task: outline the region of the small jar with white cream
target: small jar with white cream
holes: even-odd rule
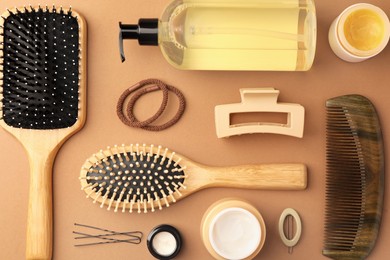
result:
[[[152,230],[149,234],[147,240],[147,246],[150,252],[156,259],[163,260],[168,260],[172,259],[178,255],[181,249],[182,243],[182,239],[180,234],[178,230],[172,226],[168,225],[159,225]]]
[[[261,215],[254,206],[247,202],[239,199],[232,198],[228,198],[216,202],[208,208],[203,217],[201,227],[201,237],[206,248],[213,258],[219,260],[233,259],[238,260],[249,260],[255,258],[262,248],[264,244],[266,236],[266,230],[264,221]]]

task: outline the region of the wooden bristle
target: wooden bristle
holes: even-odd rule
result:
[[[107,203],[109,211],[113,206],[116,213],[122,203],[122,212],[125,212],[125,208],[129,208],[129,212],[137,211],[146,213],[149,207],[153,213],[154,208],[162,209],[162,205],[169,207],[171,202],[176,202],[175,195],[179,196],[181,195],[177,187],[184,187],[183,183],[186,177],[183,171],[178,170],[184,166],[178,164],[174,165],[172,162],[181,158],[173,156],[171,160],[166,160],[166,156],[169,152],[167,148],[162,155],[160,146],[157,151],[151,147],[135,145],[109,148],[94,155],[86,162],[89,166],[84,165],[82,169],[82,175],[79,179],[84,181],[84,189],[90,190],[100,188],[95,196],[103,196],[102,206]],[[152,158],[155,160],[147,160],[147,158]],[[102,165],[104,168],[104,174],[102,171]]]
[[[326,129],[327,133],[326,146],[327,173],[326,180],[326,198],[325,233],[323,254],[334,259],[362,259],[369,254],[375,243],[380,223],[383,204],[384,172],[382,137],[378,119],[375,110],[370,101],[360,95],[349,95],[327,100],[327,122]]]

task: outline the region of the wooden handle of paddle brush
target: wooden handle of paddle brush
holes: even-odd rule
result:
[[[205,181],[209,183],[208,187],[227,187],[238,188],[257,189],[280,190],[304,190],[307,186],[307,170],[305,164],[265,164],[261,165],[247,165],[227,167],[207,167],[203,178],[208,178]]]
[[[30,165],[30,184],[28,210],[27,225],[26,255],[26,259],[34,259],[50,260],[52,256],[53,216],[52,209],[53,209],[52,200],[52,168],[54,157],[54,155],[48,156],[46,152],[40,153],[36,152],[29,155]]]

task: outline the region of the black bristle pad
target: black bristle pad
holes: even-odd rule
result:
[[[24,12],[12,13],[4,20],[4,43],[3,52],[4,56],[3,71],[3,120],[10,126],[29,129],[53,129],[70,127],[77,121],[78,109],[79,63],[79,26],[76,18],[67,13],[54,13],[48,10],[37,9]]]
[[[155,200],[155,191],[160,199],[164,197],[164,193],[167,196],[179,188],[184,181],[184,172],[180,170],[180,165],[176,165],[174,161],[165,160],[160,157],[156,159],[154,154],[149,161],[145,155],[128,152],[126,155],[122,153],[114,155],[99,161],[88,170],[87,177],[87,183],[91,185],[98,184],[99,186],[95,187],[96,192],[101,188],[101,196],[106,195],[107,199],[119,200],[121,192],[123,195],[120,201],[124,202],[129,194],[129,200],[137,201],[147,200],[148,193]]]

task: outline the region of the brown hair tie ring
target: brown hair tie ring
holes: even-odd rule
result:
[[[166,108],[168,100],[168,89],[166,85],[161,81],[152,79],[148,79],[138,83],[135,88],[132,87],[133,91],[130,91],[128,96],[135,92],[129,101],[126,108],[126,114],[128,119],[130,123],[130,126],[140,128],[147,126],[157,120],[162,114]],[[159,109],[154,115],[147,119],[143,121],[138,121],[133,113],[133,109],[137,100],[143,95],[150,92],[159,91],[157,90],[161,90],[163,95],[163,99]]]
[[[117,114],[120,120],[125,124],[129,126],[143,129],[151,131],[160,131],[170,127],[176,123],[180,119],[184,112],[185,106],[185,100],[184,96],[178,89],[159,80],[155,79],[146,79],[148,80],[143,80],[124,91],[120,97],[117,104]],[[138,121],[136,117],[134,116],[133,109],[136,102],[141,96],[150,92],[156,91],[161,90],[163,94],[163,99],[159,109],[154,115],[147,119],[143,121]],[[166,109],[168,100],[168,91],[172,92],[178,97],[179,101],[179,107],[177,112],[173,118],[167,122],[161,125],[149,125],[160,117]],[[125,108],[125,101],[132,93],[133,95]],[[144,87],[148,85],[152,85],[153,86]],[[126,115],[124,112],[125,109]]]

